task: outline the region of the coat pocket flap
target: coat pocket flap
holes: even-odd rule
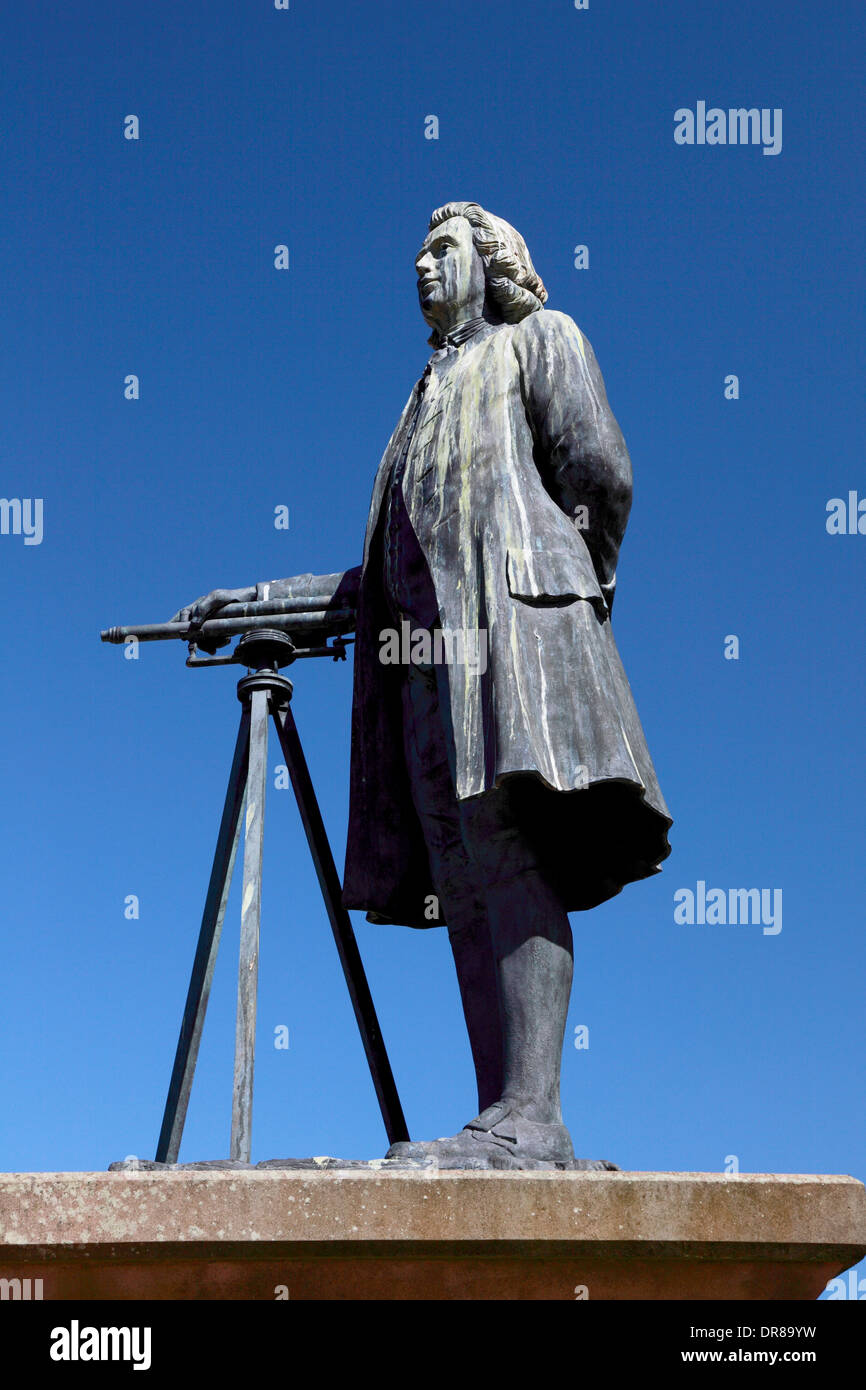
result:
[[[519,549],[508,547],[506,561],[508,591],[511,596],[526,602],[545,603],[579,598],[595,601],[601,608],[607,609],[589,554],[562,551]]]

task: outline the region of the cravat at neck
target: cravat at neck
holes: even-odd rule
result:
[[[437,346],[437,352],[457,347],[466,340],[473,336],[485,326],[487,321],[479,316],[461,323],[441,337]]]

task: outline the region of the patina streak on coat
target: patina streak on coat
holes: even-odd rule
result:
[[[631,503],[631,465],[591,347],[569,316],[544,309],[513,325],[491,325],[433,366],[414,390],[384,453],[374,486],[361,567],[329,579],[340,603],[356,598],[358,610],[353,706],[350,819],[344,886],[345,905],[366,910],[372,919],[425,927],[442,923],[424,916],[425,898],[434,892],[421,830],[412,805],[403,758],[399,696],[400,669],[380,662],[381,631],[393,626],[382,593],[381,518],[391,468],[403,448],[420,392],[421,404],[409,448],[404,485],[408,513],[430,572],[443,629],[487,632],[487,670],[454,663],[448,669],[457,797],[475,797],[514,776],[521,819],[544,851],[568,909],[589,908],[619,892],[625,883],[653,874],[669,852],[666,830],[671,823],[610,628],[616,565]]]

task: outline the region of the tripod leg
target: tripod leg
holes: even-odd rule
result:
[[[269,717],[269,693],[265,688],[252,691],[242,900],[234,1079],[230,1156],[232,1160],[250,1161],[261,900],[261,883]]]
[[[333,933],[389,1141],[393,1143],[410,1138],[354,933],[348,913],[341,901],[341,888],[326,832],[290,706],[286,703],[274,713],[276,726]]]
[[[173,1069],[156,1154],[156,1161],[173,1163],[177,1161],[220,939],[239,836],[240,818],[246,784],[249,751],[250,717],[249,706],[244,705],[224,805]]]

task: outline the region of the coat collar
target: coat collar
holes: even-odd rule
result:
[[[443,353],[449,348],[455,348],[478,332],[487,325],[488,320],[480,316],[462,322],[444,336],[440,336],[438,331],[434,331],[428,341],[438,352]]]

